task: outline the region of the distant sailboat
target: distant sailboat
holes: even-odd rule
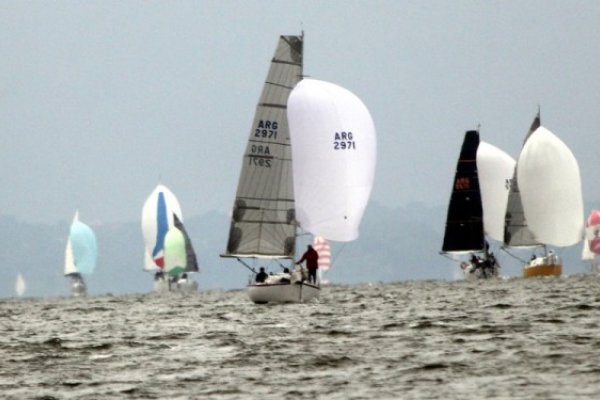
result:
[[[87,295],[87,288],[83,276],[92,274],[95,270],[97,258],[97,244],[96,237],[93,231],[90,227],[79,220],[79,212],[77,211],[72,222],[65,252],[65,259],[64,276],[71,278],[72,293],[73,297],[81,297]]]
[[[586,261],[590,261],[591,265],[590,269],[592,273],[600,273],[600,269],[596,260],[596,254],[600,254],[600,211],[596,210],[592,210],[587,218],[585,232],[585,240],[583,241],[582,260]]]
[[[145,259],[144,270],[155,272],[154,285],[154,290],[158,292],[178,289],[177,282],[182,272],[197,272],[197,263],[191,264],[188,271],[182,270],[173,264],[179,255],[179,249],[177,242],[182,234],[187,238],[187,233],[183,227],[183,220],[181,208],[176,196],[165,186],[159,183],[145,201],[142,210],[141,223],[145,246]],[[185,281],[189,282],[190,288],[198,286],[186,273]],[[169,269],[165,271],[166,265],[167,247],[171,249],[169,259]],[[170,272],[169,276],[165,277],[164,272]],[[168,236],[170,245],[166,243]]]
[[[527,221],[527,228],[531,231],[533,242],[543,246],[545,254],[541,257],[533,257],[523,268],[523,277],[546,276],[559,276],[562,272],[562,263],[560,257],[547,249],[547,245],[563,247],[574,245],[582,240],[583,224],[583,205],[580,174],[577,161],[568,147],[557,136],[542,126],[538,126],[527,138],[519,157],[516,168],[516,175],[523,207],[524,221]]]
[[[24,294],[26,290],[26,283],[21,273],[20,272],[17,276],[15,284],[15,291],[18,297],[22,297]]]
[[[498,276],[499,263],[490,249],[487,237],[501,242],[503,234],[503,221],[508,193],[507,182],[512,174],[515,161],[503,151],[494,146],[480,140],[478,131],[467,131],[465,136],[457,165],[449,204],[442,250],[442,254],[456,255],[471,254],[470,260],[460,263],[466,279],[490,278]]]
[[[302,80],[302,60],[303,36],[282,36],[279,41],[257,109],[245,154],[233,210],[227,249],[223,257],[234,257],[256,273],[256,270],[242,260],[246,258],[264,260],[294,259],[297,230],[301,227],[304,231],[334,240],[349,241],[358,237],[358,227],[368,200],[373,180],[376,151],[374,126],[367,109],[358,98],[345,89],[330,83],[309,79]],[[283,302],[305,302],[317,297],[320,291],[320,285],[303,280],[299,270],[289,273],[284,270],[284,274],[274,274],[264,282],[251,282],[248,286],[249,298],[256,303]],[[324,187],[324,180],[328,181],[328,187]],[[293,269],[293,262],[288,270]]]
[[[324,238],[320,236],[315,236],[313,240],[313,247],[317,252],[319,256],[318,261],[320,280],[321,285],[325,285],[329,284],[329,280],[326,277],[327,273],[331,267],[331,247],[329,241]]]
[[[196,256],[189,237],[181,221],[176,214],[173,214],[174,225],[167,233],[164,240],[164,270],[171,279],[171,289],[188,290],[196,291],[198,286],[196,282],[190,278],[188,274],[198,272],[198,265]]]

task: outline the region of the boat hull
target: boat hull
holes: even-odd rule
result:
[[[167,279],[158,279],[154,281],[154,292],[160,293],[167,292],[194,292],[198,291],[198,283],[191,279],[186,280],[188,281],[171,282]]]
[[[74,281],[72,284],[71,289],[72,293],[72,297],[85,297],[87,294],[87,288],[84,282],[82,281]]]
[[[527,278],[528,277],[551,276],[560,276],[562,273],[562,264],[551,263],[549,264],[544,264],[534,265],[528,264],[523,267],[523,277]]]
[[[464,262],[460,264],[464,275],[465,280],[473,280],[486,279],[497,278],[499,275],[499,270],[497,265],[482,267],[475,267],[472,263],[468,262]]]
[[[320,287],[304,282],[295,282],[293,283],[258,283],[248,285],[248,295],[251,301],[257,304],[278,303],[304,303],[312,300],[318,297],[320,293]]]

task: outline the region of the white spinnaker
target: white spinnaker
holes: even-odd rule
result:
[[[298,83],[290,95],[287,108],[292,150],[294,190],[296,217],[303,229],[313,234],[337,241],[351,241],[359,236],[359,226],[370,195],[373,183],[376,159],[376,139],[375,128],[369,112],[360,99],[346,89],[331,83],[312,79],[304,79]]]
[[[180,205],[176,197],[166,186],[159,184],[148,197],[143,205],[141,221],[143,235],[145,246],[145,270],[154,270],[159,267],[155,262],[156,257],[161,258],[162,249],[156,254],[158,240],[163,240],[168,230],[174,226],[173,213],[177,214],[183,222],[183,218]],[[160,203],[164,200],[164,208]]]
[[[540,243],[558,246],[570,246],[582,240],[583,232],[583,206],[581,182],[578,163],[570,150],[560,139],[547,129],[541,126],[527,140],[518,159],[517,174],[524,210],[529,226],[535,237]]]
[[[500,149],[492,145],[482,141],[479,145],[477,152],[477,165],[483,211],[484,229],[485,233],[497,241],[503,241],[504,233],[504,223],[509,191],[509,182],[513,175],[516,161],[506,153]]]

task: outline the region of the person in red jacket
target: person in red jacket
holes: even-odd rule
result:
[[[307,251],[305,252],[300,260],[295,263],[300,264],[304,261],[306,261],[306,266],[308,270],[309,274],[309,282],[316,284],[317,280],[318,259],[319,257],[317,251],[313,249],[314,248],[310,245],[307,246]]]

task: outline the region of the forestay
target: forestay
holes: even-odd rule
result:
[[[567,246],[575,244],[582,239],[583,229],[583,204],[579,168],[576,160],[569,148],[557,137],[545,127],[539,127],[527,140],[519,157],[517,167],[517,174],[524,211],[530,228],[538,242],[558,246]]]
[[[288,112],[294,164],[294,189],[296,201],[296,217],[301,227],[306,231],[336,241],[351,241],[359,236],[359,225],[368,201],[373,183],[376,159],[376,137],[374,124],[368,110],[361,100],[348,90],[328,82],[311,79],[304,79],[293,89],[288,102]]]

